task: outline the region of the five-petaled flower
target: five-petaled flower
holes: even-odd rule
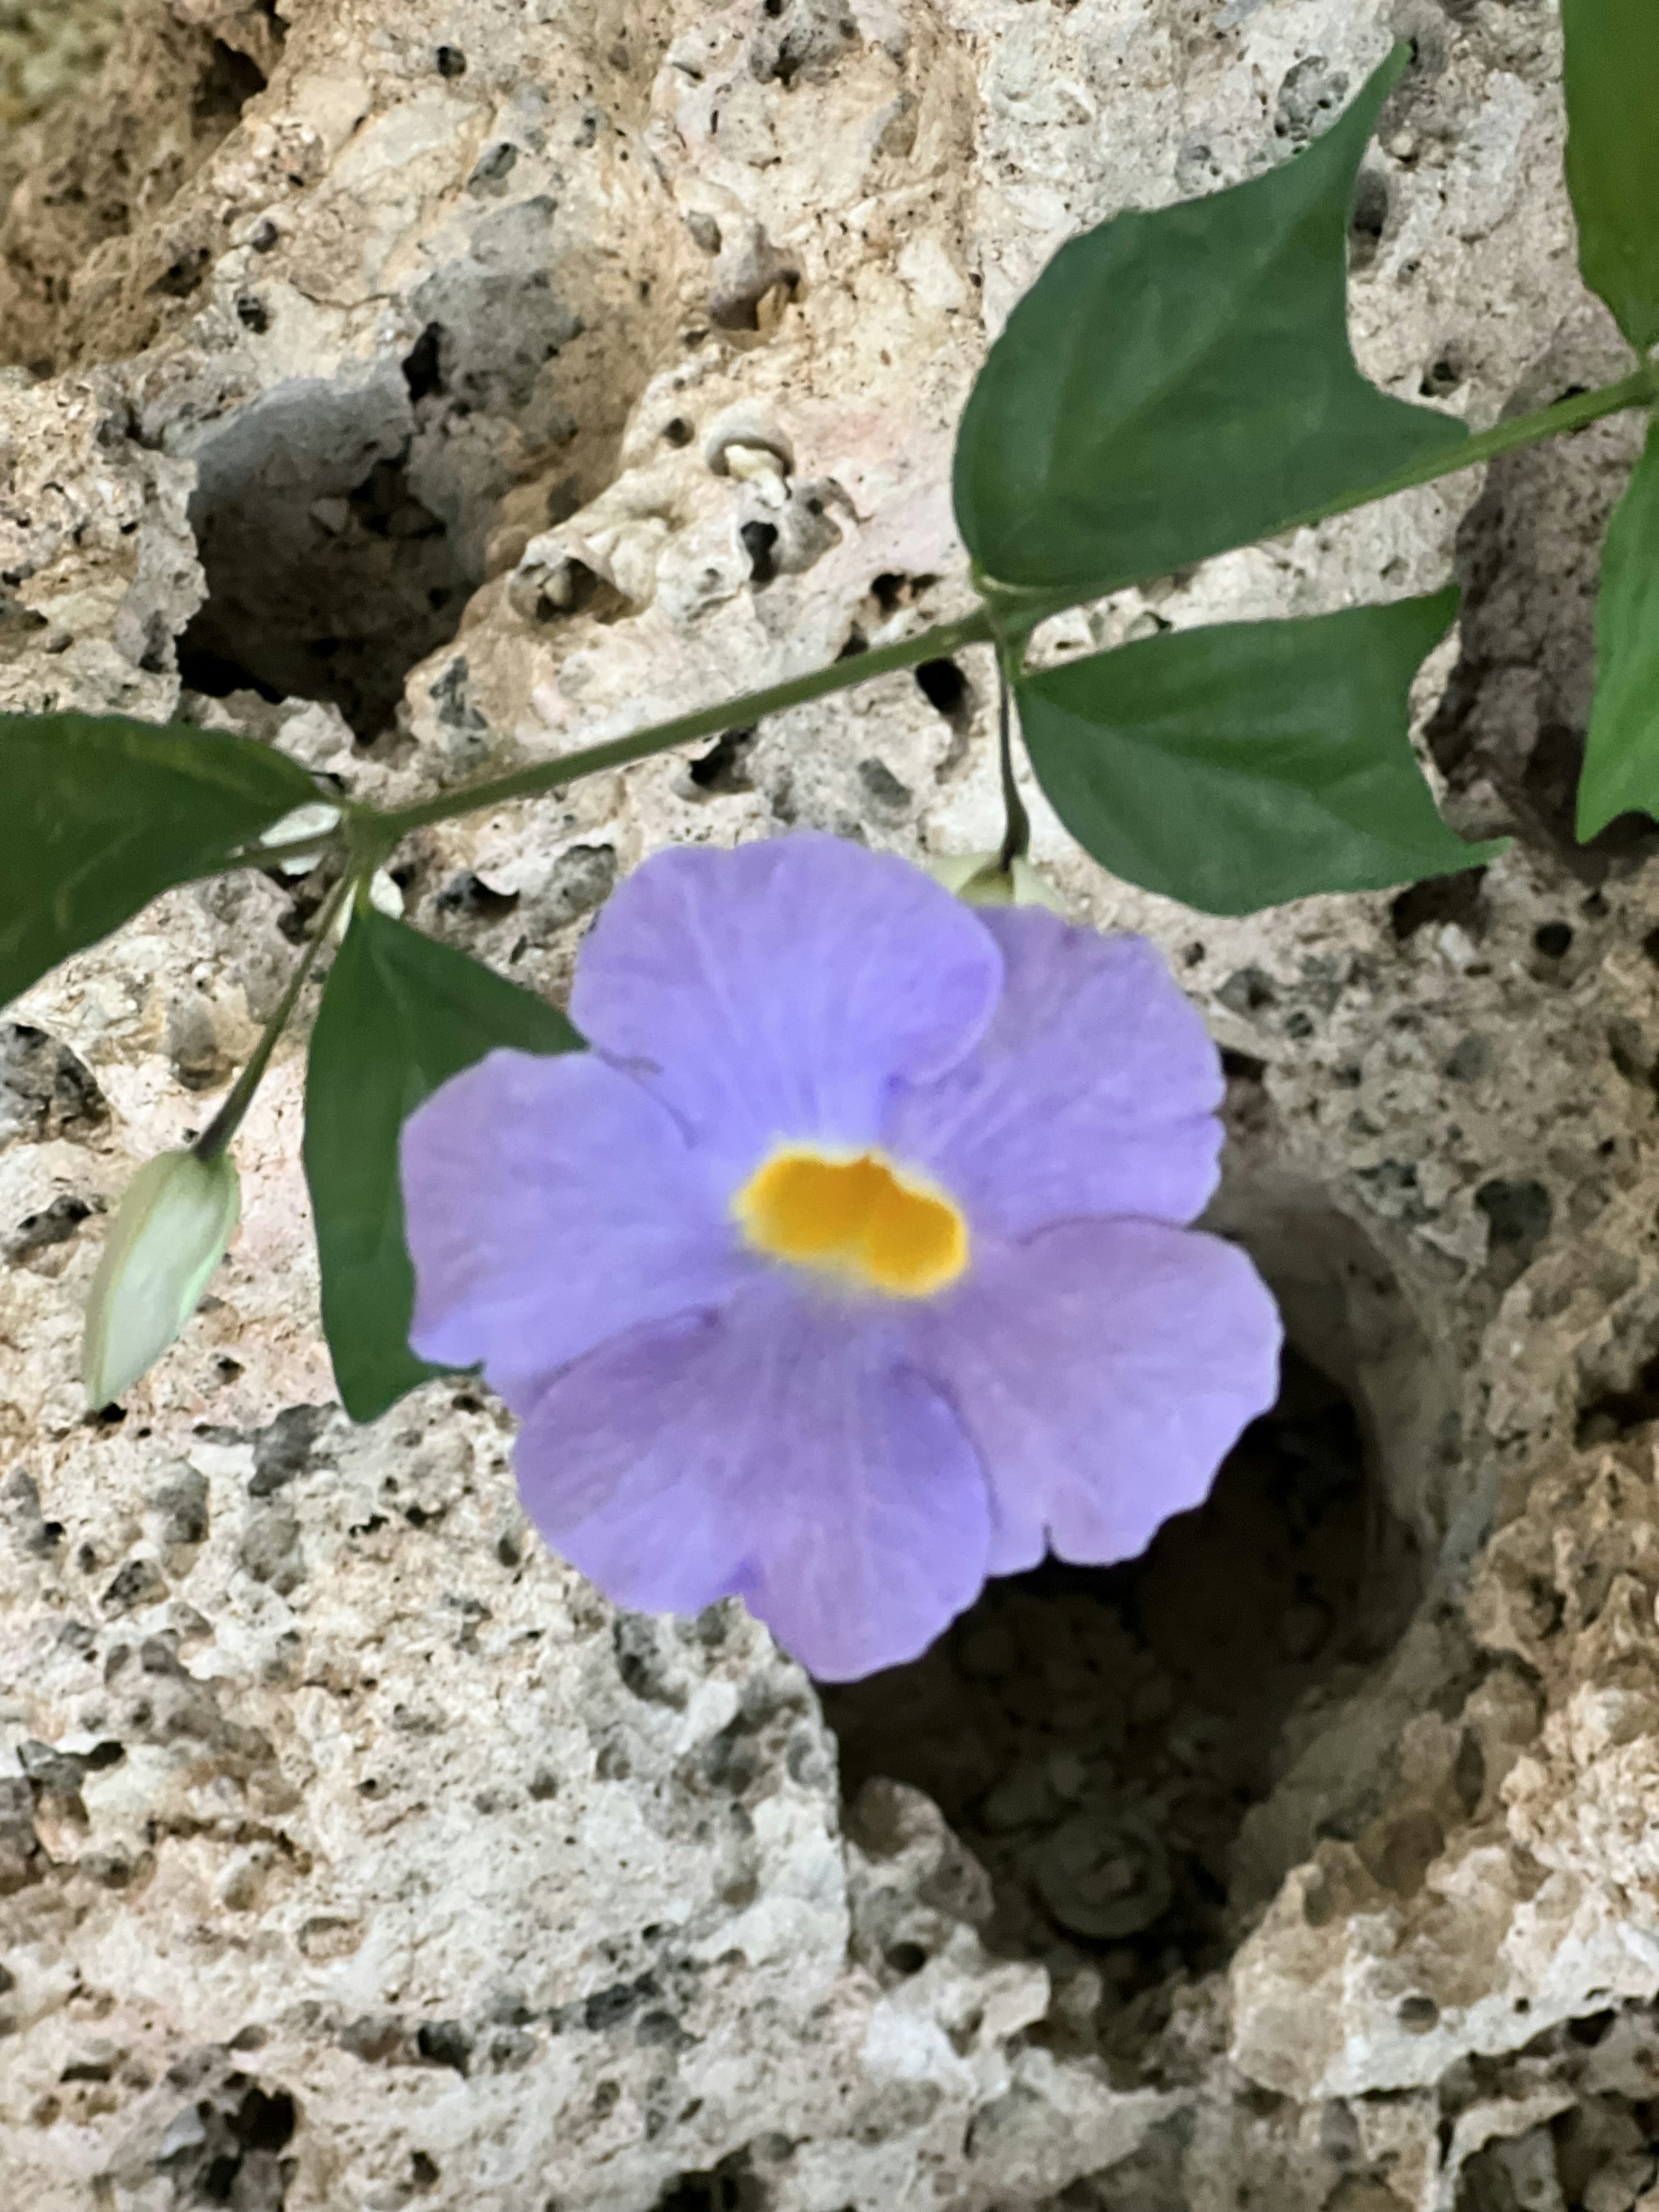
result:
[[[556,1058],[497,1051],[441,1088],[405,1125],[402,1177],[418,1292],[411,1342],[428,1359],[482,1370],[522,1423],[516,1457],[524,1503],[551,1545],[624,1606],[686,1612],[736,1593],[816,1674],[850,1679],[917,1655],[994,1575],[1031,1567],[1045,1553],[1097,1564],[1138,1553],[1165,1517],[1200,1503],[1237,1432],[1274,1399],[1279,1328],[1271,1298],[1242,1252],[1188,1226],[1212,1191],[1220,1139],[1218,1054],[1149,943],[1074,928],[1042,908],[970,910],[910,865],[826,836],[801,834],[728,852],[678,848],[649,860],[611,898],[582,951],[570,1010],[592,1049]]]

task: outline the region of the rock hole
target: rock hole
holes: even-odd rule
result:
[[[942,657],[921,663],[915,670],[915,680],[932,708],[948,721],[957,722],[969,713],[969,687],[966,675],[954,660]]]
[[[270,700],[295,696],[337,704],[362,742],[370,742],[392,725],[408,669],[452,636],[476,577],[446,521],[424,498],[423,453],[416,453],[405,388],[436,374],[437,342],[421,339],[404,364],[396,392],[382,385],[345,392],[320,381],[283,386],[222,428],[197,453],[198,480],[190,509],[210,595],[179,641],[179,672],[188,688],[216,697],[247,688]]]
[[[231,2120],[232,2130],[245,2150],[277,2151],[283,2148],[293,2136],[296,2124],[296,2111],[294,2098],[284,2090],[269,2093],[256,2082],[247,2087]]]
[[[245,104],[264,89],[267,79],[252,58],[216,37],[212,40],[207,67],[198,80],[192,102],[193,117],[200,123],[222,122],[227,130],[239,119]]]
[[[429,2063],[451,2069],[464,2077],[467,2075],[473,2045],[473,2039],[462,2023],[452,2019],[422,2023],[417,2031],[416,2044],[420,2057]]]
[[[1396,941],[1405,944],[1423,927],[1455,924],[1474,933],[1480,917],[1481,887],[1486,870],[1478,866],[1412,884],[1395,896],[1389,908],[1390,927]]]
[[[751,791],[755,787],[746,765],[757,733],[753,726],[723,732],[708,751],[689,765],[688,775],[697,792],[708,795],[736,795]]]
[[[750,520],[740,525],[738,535],[749,561],[751,579],[757,589],[773,581],[778,573],[775,553],[780,534],[776,526],[760,520]]]
[[[1204,1505],[1167,1522],[1143,1557],[1102,1569],[1047,1561],[1028,1574],[996,1580],[921,1659],[863,1682],[822,1688],[823,1709],[840,1741],[843,1796],[850,1807],[866,1782],[887,1776],[926,1792],[990,1876],[994,1907],[981,1932],[998,1953],[1044,1958],[1064,1975],[1088,1965],[1103,1984],[1095,2028],[1108,2042],[1138,2037],[1185,1980],[1220,1969],[1290,1867],[1306,1858],[1324,1826],[1354,1827],[1376,1779],[1370,1753],[1343,1758],[1345,1703],[1394,1650],[1422,1594],[1424,1555],[1439,1546],[1464,1502],[1449,1472],[1447,1425],[1454,1381],[1385,1265],[1355,1224],[1291,1179],[1261,1176],[1227,1194],[1213,1219],[1248,1243],[1279,1297],[1290,1338],[1279,1403],[1239,1441]],[[1318,1745],[1317,1783],[1297,1763]]]
[[[1419,382],[1419,395],[1426,398],[1444,398],[1465,382],[1467,373],[1460,350],[1455,344],[1449,344],[1441,350],[1425,370]]]
[[[1606,1388],[1584,1395],[1575,1426],[1575,1445],[1582,1449],[1614,1441],[1659,1419],[1659,1352],[1642,1360],[1624,1388]]]
[[[746,2148],[729,2154],[711,2169],[685,2171],[665,2185],[657,2199],[653,2212],[769,2212],[773,2195],[754,2171]]]
[[[1276,137],[1289,141],[1292,148],[1301,147],[1323,131],[1342,107],[1350,82],[1346,71],[1331,66],[1322,55],[1312,54],[1294,64],[1282,81],[1276,105],[1274,131]]]
[[[1224,1965],[1238,1932],[1232,1857],[1244,1814],[1269,1794],[1284,1722],[1345,1669],[1374,1662],[1400,1632],[1417,1592],[1414,1552],[1366,1474],[1358,1415],[1346,1395],[1304,1358],[1291,1353],[1278,1406],[1241,1439],[1203,1507],[1168,1522],[1141,1559],[1097,1570],[1048,1561],[1032,1572],[994,1582],[969,1611],[914,1665],[823,1693],[842,1745],[843,1789],[849,1800],[869,1778],[888,1775],[924,1790],[991,1875],[996,1905],[987,1938],[998,1951],[1042,1957],[1063,1942],[1093,1960],[1115,2011],[1176,1975],[1203,1974]]]
[[[1223,1048],[1220,1055],[1224,1074],[1230,1083],[1234,1082],[1261,1085],[1265,1081],[1267,1063],[1262,1059],[1231,1048]]]
[[[1507,1289],[1528,1267],[1548,1237],[1553,1220],[1553,1202],[1547,1189],[1534,1180],[1514,1181],[1493,1178],[1478,1188],[1474,1200],[1488,1222],[1488,1272],[1501,1289]]]
[[[1390,194],[1387,177],[1378,170],[1362,167],[1357,181],[1355,199],[1348,230],[1348,259],[1351,270],[1359,271],[1370,267],[1376,261],[1389,215]]]
[[[410,299],[418,337],[347,382],[299,378],[270,386],[238,412],[179,434],[179,450],[198,471],[190,511],[210,594],[181,642],[185,681],[216,694],[246,687],[337,704],[361,740],[370,743],[393,726],[410,668],[447,643],[485,573],[501,501],[520,480],[526,452],[568,451],[575,505],[613,459],[610,413],[620,419],[635,359],[619,357],[594,422],[572,416],[563,349],[583,333],[583,319],[556,289],[550,264],[556,202],[544,193],[470,214],[465,251],[437,267]]]
[[[487,921],[502,920],[514,912],[520,902],[519,891],[503,892],[495,890],[473,873],[456,878],[437,894],[436,904],[443,913]]]
[[[175,2131],[179,2144],[160,2161],[161,2169],[172,2181],[175,2202],[229,2205],[252,2212],[282,2212],[294,2163],[279,2156],[292,2139],[298,2121],[295,2099],[283,2089],[268,2090],[239,2073],[231,2073],[214,2095],[204,2097],[180,2117],[186,2124]]]
[[[441,349],[445,334],[442,325],[429,322],[402,363],[402,373],[411,403],[415,404],[443,392],[443,381]]]
[[[0,1148],[16,1139],[39,1142],[59,1138],[81,1139],[108,1120],[108,1107],[91,1073],[70,1049],[39,1029],[16,1023],[0,1023]]]

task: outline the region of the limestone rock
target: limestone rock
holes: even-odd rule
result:
[[[1216,1223],[1251,1244],[1285,1303],[1300,1378],[1206,1508],[1113,1581],[997,1589],[915,1670],[823,1698],[734,1605],[685,1623],[618,1616],[541,1547],[515,1507],[505,1418],[464,1382],[434,1383],[364,1432],[333,1405],[298,1157],[302,1036],[283,1045],[240,1144],[245,1227],[185,1343],[121,1407],[87,1415],[75,1380],[78,1316],[106,1212],[137,1162],[201,1127],[279,994],[318,886],[252,875],[178,891],[7,1011],[0,1054],[0,2173],[39,2212],[461,2208],[475,2212],[945,2212],[1458,2211],[1651,2203],[1659,1876],[1645,1814],[1659,1765],[1654,981],[1659,890],[1645,825],[1572,845],[1568,803],[1587,697],[1595,540],[1635,447],[1622,422],[1056,621],[1038,641],[1052,657],[1201,619],[1306,611],[1463,580],[1465,620],[1419,686],[1419,737],[1460,826],[1517,839],[1482,875],[1214,922],[1105,879],[1035,800],[1038,858],[1079,918],[1153,935],[1227,1049],[1232,1146]],[[1381,383],[1484,422],[1609,373],[1610,326],[1577,283],[1560,168],[1558,21],[1545,1],[520,0],[135,0],[101,80],[9,144],[0,295],[12,368],[0,384],[0,704],[189,714],[266,736],[361,796],[402,797],[768,682],[959,611],[967,591],[946,492],[952,423],[990,334],[1057,243],[1084,223],[1253,174],[1317,131],[1399,33],[1418,50],[1366,162],[1352,238],[1356,348]],[[993,672],[977,652],[409,842],[399,873],[412,918],[550,994],[616,876],[666,842],[730,842],[803,822],[922,856],[995,844]]]

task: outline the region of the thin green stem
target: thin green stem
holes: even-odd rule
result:
[[[1012,655],[1005,641],[1000,641],[997,659],[999,689],[999,760],[1006,827],[997,863],[1000,873],[1008,875],[1016,859],[1023,859],[1030,850],[1030,821],[1017,785],[1012,742],[1012,685],[1015,670]]]
[[[477,781],[382,815],[379,822],[392,838],[418,828],[516,799],[534,797],[586,776],[631,763],[800,705],[930,659],[945,658],[965,645],[989,641],[993,632],[989,615],[982,611],[957,621],[830,665],[805,676],[736,697],[610,741]]]
[[[362,808],[349,811],[353,867],[381,860],[398,839],[414,830],[518,799],[535,797],[589,775],[634,763],[977,643],[997,642],[1002,695],[1000,724],[1002,781],[1006,820],[1003,865],[1024,850],[1030,827],[1013,779],[1006,691],[1018,670],[1019,646],[1041,621],[1151,577],[1127,575],[1058,588],[1006,586],[987,577],[976,579],[988,604],[971,616],[786,681],[616,738],[475,782],[386,813]],[[1310,526],[1471,467],[1547,437],[1577,430],[1619,410],[1659,402],[1659,368],[1648,362],[1620,381],[1511,419],[1340,499],[1283,519],[1273,535]],[[234,865],[269,865],[312,854],[312,840],[249,849]]]
[[[1646,363],[1621,381],[1497,423],[1447,452],[1429,456],[1363,491],[1289,518],[1280,530],[1306,526],[1493,459],[1509,452],[1549,437],[1571,433],[1622,410],[1654,404],[1659,394],[1654,366]]]
[[[1488,462],[1505,453],[1549,437],[1574,432],[1616,412],[1659,403],[1659,364],[1645,363],[1629,376],[1615,383],[1501,422],[1453,447],[1436,450],[1389,477],[1336,499],[1285,517],[1266,536],[1279,537]],[[988,599],[1000,609],[1012,635],[1024,635],[1052,617],[1154,578],[1126,574],[1064,587],[1007,586],[987,576],[977,579]]]
[[[282,998],[236,1083],[209,1126],[191,1148],[198,1158],[207,1164],[222,1153],[234,1137],[251,1104],[275,1048],[288,1023],[307,980],[356,879],[348,873],[334,887],[319,914],[314,934],[302,953]]]

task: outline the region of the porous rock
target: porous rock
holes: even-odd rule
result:
[[[1257,1253],[1322,1398],[1284,1412],[1306,1464],[1361,1463],[1380,1537],[1306,1589],[1279,1457],[1227,1492],[1279,1656],[1240,1706],[1223,1546],[1154,1553],[1123,1617],[1000,1595],[879,1707],[818,1693],[735,1604],[684,1623],[620,1616],[543,1549],[514,1504],[505,1417],[465,1383],[435,1382],[362,1432],[333,1405],[298,1157],[303,1034],[283,1043],[240,1141],[245,1225],[182,1346],[122,1407],[86,1413],[75,1373],[78,1319],[106,1210],[137,1161],[199,1128],[276,1000],[317,886],[256,875],[178,891],[28,994],[0,1040],[0,2164],[9,2199],[54,2212],[468,2206],[477,2212],[869,2212],[896,2207],[1409,2212],[1651,2204],[1659,1875],[1645,1814],[1659,1777],[1655,870],[1642,823],[1574,846],[1569,801],[1588,702],[1595,541],[1634,451],[1622,421],[1050,624],[1050,656],[1207,618],[1306,611],[1462,580],[1464,618],[1419,685],[1420,742],[1459,826],[1516,842],[1482,873],[1220,922],[1115,884],[1075,853],[1033,794],[1038,853],[1080,919],[1152,934],[1228,1052],[1231,1146],[1216,1221]],[[1546,0],[135,0],[102,76],[5,151],[0,704],[188,715],[266,736],[363,797],[399,798],[769,681],[961,611],[967,595],[946,494],[952,422],[989,336],[1055,245],[1082,224],[1251,175],[1307,142],[1400,33],[1416,52],[1366,161],[1352,240],[1356,347],[1380,382],[1481,422],[1618,372],[1610,326],[1577,283],[1560,169],[1558,22]],[[552,994],[616,875],[669,842],[729,842],[805,823],[919,855],[996,842],[993,672],[977,652],[410,842],[402,888],[419,922]],[[1331,1658],[1330,1591],[1367,1633]]]

